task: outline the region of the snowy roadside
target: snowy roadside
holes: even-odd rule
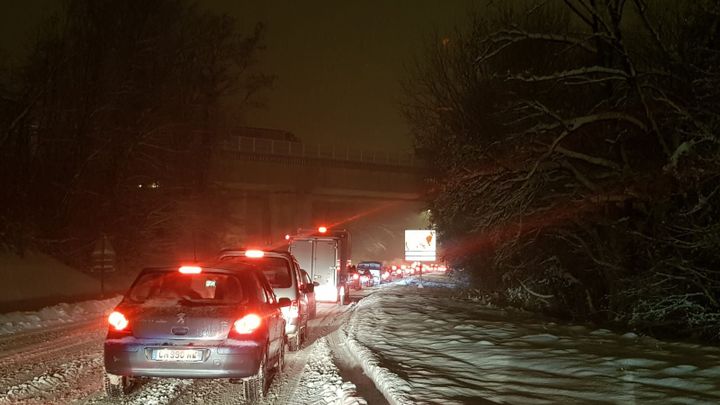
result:
[[[514,313],[479,305],[469,300],[459,299],[451,283],[435,276],[435,281],[426,281],[420,289],[412,280],[381,287],[360,302],[343,329],[348,347],[391,404],[434,403],[453,404],[476,403],[548,404],[561,403],[662,403],[707,404],[720,403],[720,348],[684,343],[671,343],[637,336],[631,333],[620,335],[604,329],[593,330],[583,326],[561,325],[535,318],[530,314]]]
[[[95,319],[110,312],[121,297],[111,299],[54,305],[37,311],[14,312],[0,315],[0,334],[12,339],[19,338],[11,344],[22,343],[20,351],[10,353],[2,360],[12,365],[0,373],[0,403],[24,403],[31,404],[72,402],[94,404],[113,403],[101,392],[102,356],[101,342],[105,330],[93,324],[67,330],[57,327]],[[368,402],[357,394],[355,384],[342,377],[333,357],[333,352],[325,335],[332,326],[332,322],[342,322],[347,306],[321,306],[313,333],[320,334],[319,338],[301,351],[288,353],[286,359],[286,371],[274,380],[264,404],[289,404],[364,405]],[[220,380],[153,379],[142,383],[122,402],[130,404],[149,404],[242,403],[242,385]],[[43,339],[35,342],[21,332],[39,329],[44,331]],[[16,351],[15,346],[8,347]]]
[[[5,335],[13,334],[27,330],[49,327],[82,321],[107,315],[117,304],[122,297],[118,296],[109,299],[84,301],[70,304],[66,303],[61,303],[56,305],[43,308],[37,311],[19,311],[0,314],[0,336]]]
[[[364,399],[356,395],[356,388],[353,383],[342,379],[332,357],[332,353],[326,337],[324,337],[314,342],[311,348],[305,349],[311,351],[293,399],[290,403],[297,404],[318,404],[361,405],[367,404]]]

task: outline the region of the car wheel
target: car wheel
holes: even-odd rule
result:
[[[104,379],[104,386],[107,397],[112,398],[119,398],[123,397],[130,391],[131,385],[131,381],[130,377],[111,374],[105,372]]]
[[[267,350],[260,364],[257,374],[244,382],[244,389],[245,399],[252,402],[256,402],[262,399],[264,396],[266,388],[266,376],[265,369],[267,357]]]
[[[299,350],[302,343],[302,335],[301,330],[298,330],[293,337],[288,339],[289,350],[292,352]]]

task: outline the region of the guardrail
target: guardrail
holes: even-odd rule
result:
[[[315,159],[321,159],[350,162],[379,164],[395,166],[419,166],[420,164],[412,152],[397,152],[360,150],[347,147],[340,147],[333,145],[311,144],[281,140],[277,140],[239,136],[229,136],[224,139],[222,146],[224,150],[250,154],[269,155]]]

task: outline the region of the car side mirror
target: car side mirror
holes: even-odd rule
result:
[[[307,284],[304,286],[305,292],[309,293],[313,293],[315,285],[313,284]]]
[[[283,307],[287,307],[291,306],[291,302],[290,298],[284,297],[278,299],[278,307],[282,308]]]
[[[315,281],[313,281],[312,285],[315,286],[319,286],[320,284],[319,282]]]

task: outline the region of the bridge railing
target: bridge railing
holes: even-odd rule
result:
[[[230,151],[235,151],[248,154],[269,155],[315,159],[320,159],[340,161],[398,166],[418,166],[419,162],[415,158],[413,152],[372,151],[332,145],[312,144],[282,140],[278,140],[239,136],[229,136],[224,139],[223,149]]]

